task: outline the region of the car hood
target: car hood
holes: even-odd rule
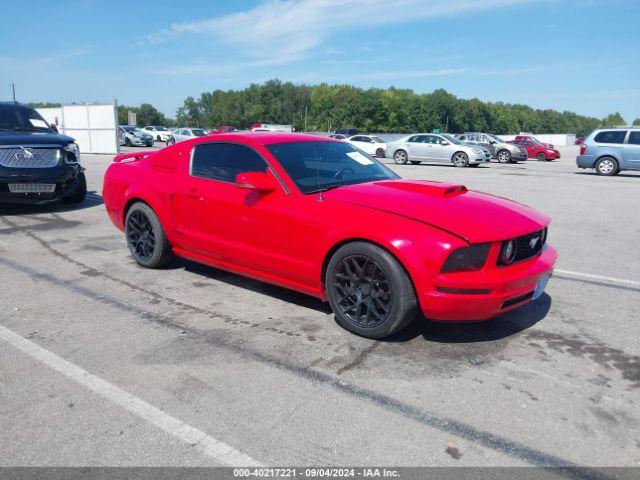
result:
[[[7,131],[0,131],[0,145],[65,145],[74,141],[74,139],[68,136],[60,134],[44,132],[29,132]]]
[[[323,193],[325,200],[347,203],[398,215],[418,221],[453,234],[471,243],[505,240],[543,229],[551,221],[548,217],[529,207],[513,201],[479,192],[469,191],[462,185],[420,180],[387,180],[346,186]]]

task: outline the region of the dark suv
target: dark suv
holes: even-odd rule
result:
[[[20,203],[41,204],[60,200],[67,203],[78,203],[83,201],[86,195],[86,180],[83,169],[80,164],[80,154],[79,149],[73,138],[59,134],[53,126],[48,125],[35,109],[15,102],[0,102],[0,203]]]

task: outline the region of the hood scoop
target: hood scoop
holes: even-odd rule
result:
[[[426,194],[438,197],[451,197],[463,194],[468,191],[465,185],[459,184],[454,184],[432,181],[395,181],[391,182],[376,182],[376,184],[382,186],[419,194]]]

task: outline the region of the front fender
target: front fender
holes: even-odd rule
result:
[[[468,245],[468,243],[456,236],[417,221],[393,215],[386,215],[383,228],[373,229],[356,225],[352,228],[340,232],[336,231],[327,236],[322,263],[322,269],[319,273],[321,281],[324,285],[324,276],[326,267],[331,257],[340,246],[353,241],[363,241],[375,244],[391,253],[403,267],[409,276],[417,292],[433,287],[433,280],[440,270],[450,252],[458,248]]]

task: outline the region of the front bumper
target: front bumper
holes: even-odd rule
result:
[[[491,158],[491,154],[476,153],[478,154],[474,153],[469,156],[469,164],[481,164],[485,163],[490,162]]]
[[[153,139],[145,140],[141,138],[137,137],[129,137],[130,143],[134,146],[148,146],[146,147],[152,146],[154,142]]]
[[[44,204],[58,201],[72,192],[77,187],[78,179],[78,175],[85,170],[78,164],[64,164],[53,168],[35,169],[24,169],[0,167],[0,204]],[[54,191],[50,193],[12,193],[9,189],[9,184],[21,184],[28,183],[55,184],[56,186]]]
[[[558,253],[548,244],[541,253],[533,258],[508,267],[487,269],[475,272],[440,275],[435,279],[433,288],[422,292],[419,299],[422,311],[427,319],[438,321],[450,321],[465,322],[486,320],[528,303],[532,298],[538,280],[552,273]],[[455,291],[465,292],[474,291],[484,291],[488,293],[445,293],[443,289],[448,292]]]

